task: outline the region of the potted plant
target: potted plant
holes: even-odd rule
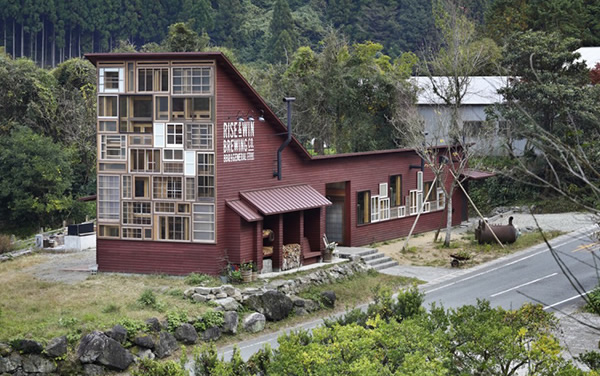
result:
[[[240,264],[240,269],[243,282],[247,283],[252,281],[252,261],[244,263]]]
[[[258,280],[258,267],[257,263],[252,262],[252,281],[254,281]]]

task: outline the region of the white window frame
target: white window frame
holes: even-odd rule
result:
[[[99,78],[98,93],[120,93],[124,92],[125,85],[124,78],[124,67],[100,67],[99,70]],[[115,88],[106,88],[105,83],[105,79],[106,73],[113,73],[118,72],[118,88],[114,89]]]
[[[388,197],[388,184],[386,183],[380,183],[379,186],[379,197],[384,198]]]
[[[398,206],[397,209],[397,218],[402,218],[406,216],[406,206]]]
[[[184,175],[187,177],[195,177],[196,175],[196,152],[194,151],[185,151],[184,154]]]
[[[197,199],[202,198],[215,198],[216,188],[215,166],[216,162],[215,157],[215,153],[197,153],[197,188],[196,193]],[[202,188],[203,192],[212,191],[212,195],[199,195],[201,189]],[[211,180],[212,180],[212,185],[201,184]],[[212,163],[201,164],[201,162],[208,160]]]
[[[212,66],[196,66],[194,67],[173,67],[171,73],[171,93],[174,95],[212,95],[214,86],[214,71]],[[206,92],[202,88],[207,85],[202,82],[207,76],[209,80],[208,85],[208,89]],[[195,86],[194,82],[194,78],[199,78],[200,84]],[[194,76],[195,71],[200,74],[198,76]],[[199,90],[194,91],[194,88],[199,88]],[[204,74],[208,71],[208,75]]]
[[[374,223],[379,221],[380,220],[379,201],[379,196],[371,196],[371,203],[370,201],[371,209],[371,223]]]
[[[169,148],[183,148],[184,144],[184,140],[185,128],[183,123],[166,123],[165,137],[166,147]],[[170,143],[168,139],[172,137],[174,142]],[[175,142],[179,136],[182,142]],[[176,131],[179,126],[180,128],[180,132]]]
[[[157,148],[164,148],[165,146],[165,123],[154,123],[153,126],[153,131],[154,147]]]
[[[122,175],[122,198],[125,199],[131,199],[133,194],[132,186],[132,182],[133,180],[131,175]]]
[[[216,221],[215,204],[202,204],[193,204],[192,213],[192,241],[202,243],[215,243],[215,238]],[[202,234],[208,234],[208,239],[197,239],[196,236]],[[201,207],[210,208],[209,211],[203,212],[197,212],[196,210]],[[209,217],[201,220],[200,216],[204,216]],[[207,228],[201,228],[203,227],[209,227]]]
[[[378,203],[379,207],[379,220],[382,221],[389,220],[390,218],[390,199],[387,197],[381,198],[383,197],[379,197]],[[387,191],[387,186],[386,189]]]
[[[437,190],[437,201],[436,199],[437,206],[437,210],[441,210],[445,209],[446,201],[446,196],[443,191],[443,189],[438,187]]]

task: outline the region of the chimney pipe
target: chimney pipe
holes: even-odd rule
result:
[[[291,141],[292,137],[291,118],[291,106],[295,99],[294,97],[283,97],[283,101],[287,103],[287,137],[285,141],[281,144],[277,151],[277,170],[273,172],[273,177],[277,177],[278,180],[282,180],[281,154],[285,148]]]

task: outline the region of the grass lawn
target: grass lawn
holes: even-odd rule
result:
[[[159,275],[144,275],[100,274],[88,277],[85,281],[73,284],[42,281],[32,276],[28,268],[45,261],[48,255],[42,254],[34,254],[0,264],[0,341],[8,341],[19,338],[29,338],[43,341],[61,335],[67,335],[72,342],[78,340],[81,334],[96,330],[106,330],[125,319],[142,320],[152,317],[164,319],[168,311],[185,311],[189,317],[198,316],[212,308],[207,304],[198,304],[183,298],[183,291],[190,286],[184,278]],[[414,281],[411,279],[384,275],[374,272],[360,275],[338,283],[319,288],[334,290],[338,298],[336,305],[341,308],[368,301],[372,295],[371,288],[380,283],[393,288],[408,285]],[[327,315],[333,311],[323,310],[319,313],[302,317],[292,317],[277,323],[269,323],[266,330],[273,330],[313,318],[318,314]],[[140,298],[147,289],[152,291],[158,304],[151,306],[140,303]],[[214,279],[213,287],[220,284]],[[227,337],[232,341],[239,337]],[[286,275],[281,277],[287,279],[292,278]],[[236,285],[243,288],[250,285]],[[254,285],[262,285],[261,281]]]

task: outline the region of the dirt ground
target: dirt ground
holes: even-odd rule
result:
[[[504,249],[498,247],[484,246],[478,246],[474,240],[474,228],[479,218],[472,218],[467,222],[453,228],[451,239],[451,248],[442,247],[445,235],[445,229],[441,230],[436,243],[434,240],[436,231],[413,235],[404,251],[405,238],[398,239],[373,245],[381,252],[397,261],[401,265],[424,266],[450,268],[451,255],[462,251],[471,255],[472,259],[460,264],[467,267],[487,262],[525,247],[521,244],[528,235],[536,231],[538,225],[550,237],[557,235],[559,231],[563,233],[570,232],[595,223],[595,219],[586,214],[578,213],[544,214],[533,216],[527,213],[507,212],[488,219],[493,224],[507,224],[510,216],[514,217],[514,223],[522,233],[522,237],[513,245],[508,246]]]

